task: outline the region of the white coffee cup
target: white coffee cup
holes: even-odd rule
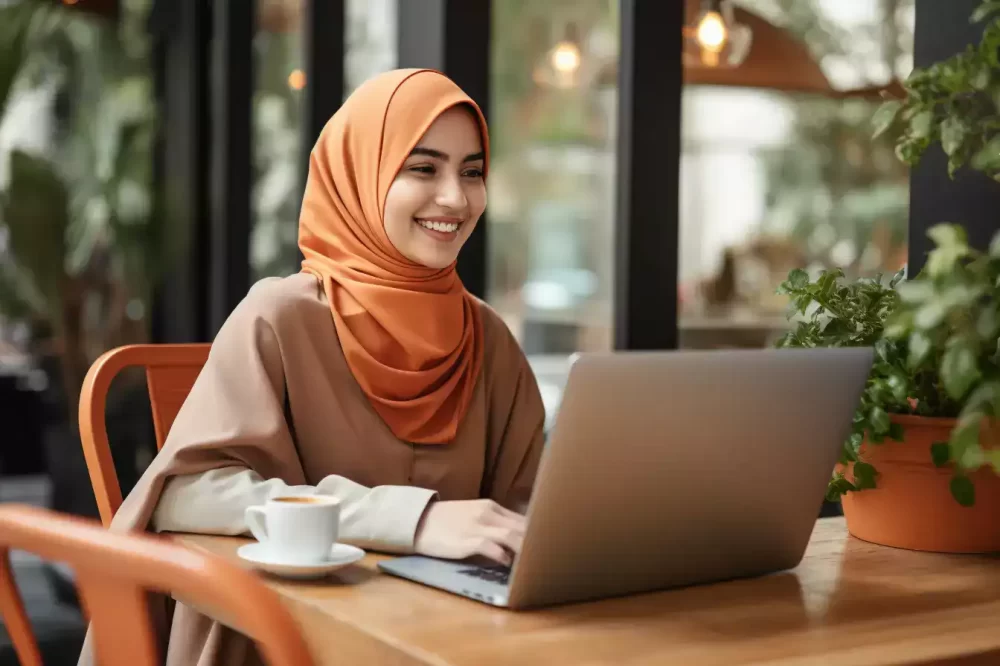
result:
[[[340,515],[340,503],[333,497],[318,495],[314,496],[281,496],[269,499],[265,505],[248,507],[245,512],[245,520],[253,536],[259,541],[267,545],[269,554],[277,561],[290,564],[312,564],[320,562],[330,557],[331,551],[338,538]]]

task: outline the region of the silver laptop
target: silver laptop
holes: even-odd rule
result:
[[[596,599],[767,574],[797,567],[804,553],[842,444],[850,432],[852,420],[873,361],[872,349],[852,349],[631,352],[582,355],[571,369],[563,400],[535,482],[522,549],[510,569],[414,556],[386,560],[379,564],[382,571],[497,606],[518,609]]]

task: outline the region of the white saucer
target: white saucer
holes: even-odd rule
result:
[[[255,568],[283,577],[301,579],[310,579],[322,577],[336,570],[358,561],[364,557],[365,553],[362,549],[349,545],[340,543],[334,544],[328,557],[319,562],[307,564],[294,564],[275,560],[268,551],[267,545],[259,542],[254,542],[240,547],[237,551],[237,555]]]

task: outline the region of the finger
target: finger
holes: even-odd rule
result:
[[[520,552],[524,537],[523,532],[499,527],[484,527],[483,532],[486,537],[499,545],[516,554]]]
[[[512,560],[511,555],[500,545],[488,538],[483,538],[476,549],[476,553],[488,558],[502,565],[511,566]]]
[[[498,511],[489,511],[484,514],[482,522],[486,525],[500,527],[515,530],[523,534],[526,528],[526,521],[524,517],[512,512],[502,513]]]

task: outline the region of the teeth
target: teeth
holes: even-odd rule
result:
[[[460,225],[456,223],[435,222],[417,219],[416,221],[419,225],[429,229],[441,232],[450,233],[457,231]]]

